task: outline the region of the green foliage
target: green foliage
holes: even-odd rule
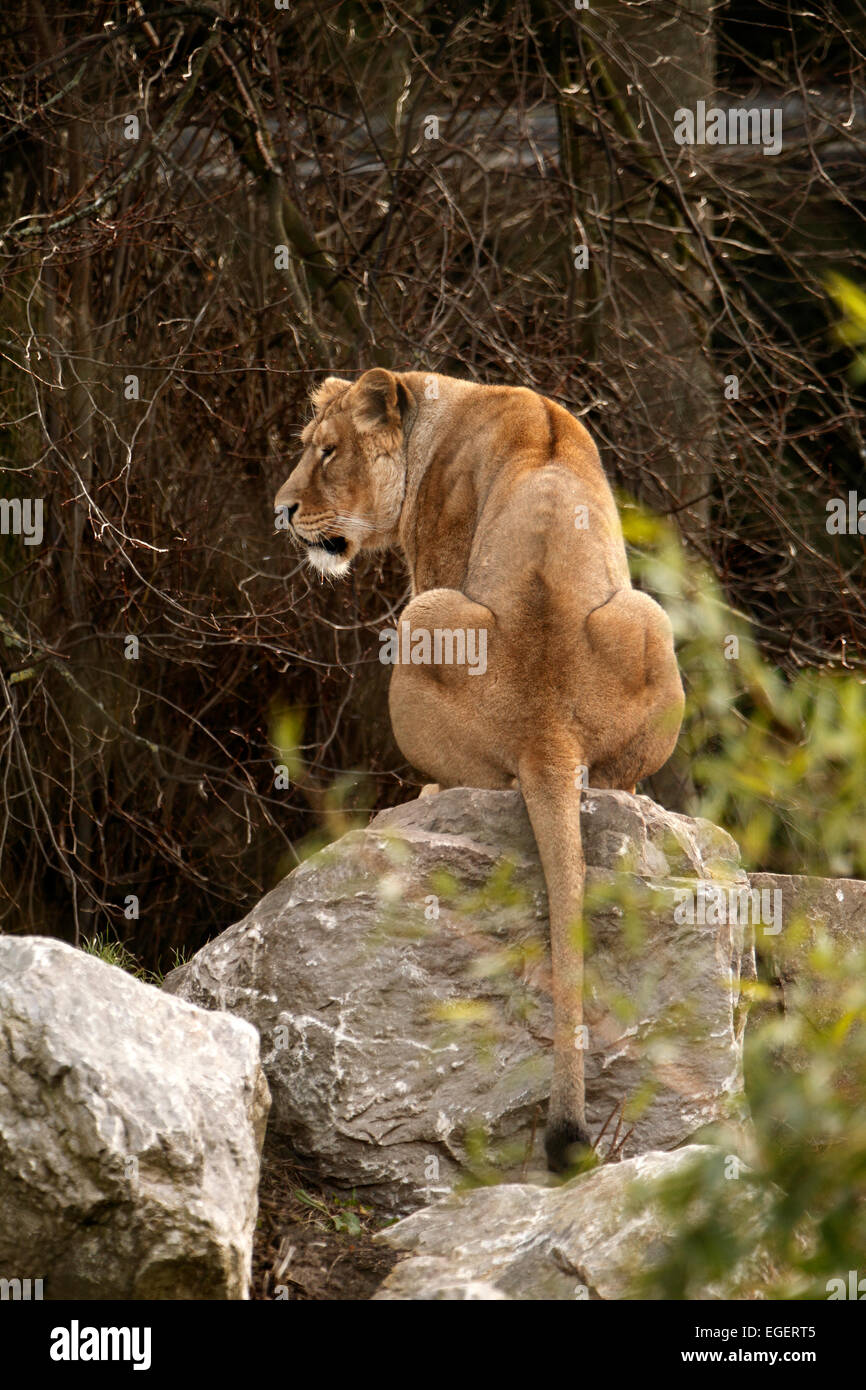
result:
[[[277,866],[276,882],[300,862],[312,856],[350,831],[366,824],[373,798],[368,780],[353,774],[340,773],[326,784],[312,776],[304,755],[303,737],[305,720],[303,711],[274,700],[270,710],[269,737],[275,756],[275,771],[303,794],[318,821],[313,829],[294,843],[291,854],[281,856]]]
[[[771,1298],[825,1298],[848,1285],[849,1270],[866,1275],[866,1113],[866,949],[835,942],[813,924],[786,923],[783,936],[773,941],[773,971],[786,985],[761,983],[745,986],[755,1003],[746,1036],[746,1088],[752,1120],[745,1149],[728,1137],[654,1192],[668,1216],[673,1237],[635,1284],[635,1296],[694,1300],[720,1288],[743,1298],[759,1291]],[[803,670],[789,675],[766,662],[745,619],[728,604],[714,576],[687,556],[673,528],[624,499],[623,515],[632,568],[642,586],[661,600],[672,622],[688,700],[678,754],[690,771],[696,796],[691,809],[734,834],[748,867],[782,873],[866,877],[866,679],[860,670]],[[866,344],[866,296],[848,296],[848,341]],[[861,334],[854,321],[862,309]]]
[[[139,980],[160,987],[169,971],[177,969],[186,963],[191,953],[185,948],[173,948],[170,953],[168,970],[158,969],[154,971],[148,970],[126,945],[107,933],[96,933],[89,938],[82,939],[81,949],[87,953],[95,956],[108,964],[124,970]]]
[[[790,946],[780,946],[783,964],[797,971],[798,982],[784,989],[784,1013],[778,1010],[747,1030],[746,1067],[754,1144],[746,1169],[717,1149],[710,1149],[688,1172],[658,1187],[657,1192],[675,1233],[667,1248],[638,1281],[635,1292],[644,1297],[692,1299],[706,1296],[707,1286],[723,1278],[772,1298],[827,1298],[852,1271],[866,1276],[866,1117],[861,1100],[866,1089],[866,948],[840,945],[820,930],[804,948],[793,931]]]
[[[81,942],[81,949],[108,964],[121,969],[147,983],[159,983],[161,979],[145,968],[127,948],[124,944],[107,934],[97,933]],[[182,963],[175,951],[175,964]]]
[[[301,749],[303,736],[304,718],[302,711],[288,707],[275,701],[271,709],[269,737],[274,750],[277,764],[286,767],[290,779],[297,780],[305,773],[305,763]]]
[[[677,756],[689,767],[698,797],[692,811],[722,826],[737,838],[747,867],[777,872],[866,877],[866,676],[862,671],[805,669],[791,676],[770,665],[762,656],[746,619],[727,604],[712,572],[690,560],[674,528],[626,500],[622,503],[624,528],[634,574],[648,591],[659,598],[671,619],[688,701]]]
[[[835,329],[837,340],[854,351],[854,357],[848,372],[853,384],[860,384],[866,381],[866,291],[839,272],[833,271],[826,276],[827,289],[841,311],[841,317]]]
[[[301,1205],[308,1208],[317,1215],[319,1224],[324,1228],[344,1233],[349,1236],[358,1236],[364,1228],[363,1221],[371,1216],[371,1209],[361,1203],[354,1193],[349,1197],[341,1197],[331,1193],[327,1201],[301,1188],[296,1188],[293,1195]]]

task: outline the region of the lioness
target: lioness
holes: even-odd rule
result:
[[[521,787],[537,842],[548,890],[553,973],[554,1068],[545,1144],[550,1169],[564,1171],[590,1142],[585,1117],[582,1023],[583,962],[579,931],[585,873],[580,826],[581,785],[634,790],[637,781],[659,769],[675,748],[684,701],[668,617],[652,599],[632,589],[618,513],[594,444],[583,426],[558,405],[528,389],[480,385],[444,376],[375,368],[354,383],[330,377],[312,394],[313,418],[301,435],[304,453],[275,500],[318,572],[343,576],[359,551],[399,545],[412,577],[412,597],[398,624],[416,658],[395,664],[390,686],[390,713],[397,742],[408,761],[440,786]],[[486,647],[486,667],[430,662],[430,633],[463,633]]]

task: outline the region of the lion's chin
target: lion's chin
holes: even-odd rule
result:
[[[327,549],[321,545],[316,544],[307,546],[307,560],[310,566],[321,575],[332,578],[342,578],[348,573],[353,555],[347,551],[336,553],[332,550]]]

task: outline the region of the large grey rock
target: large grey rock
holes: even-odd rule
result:
[[[807,1018],[809,1029],[828,1027],[838,1021],[840,1002],[838,977],[862,973],[866,936],[866,881],[758,873],[749,875],[752,890],[776,899],[773,928],[757,927],[756,946],[762,961],[762,974],[780,987],[777,997],[758,1002],[754,1016],[756,1024],[778,1017],[779,1002],[797,1018]],[[783,1071],[808,1066],[809,1053],[797,1028],[789,1034],[776,1032],[775,1063]],[[815,969],[809,958],[820,940],[827,941],[833,952],[836,966],[828,973],[826,967]]]
[[[778,930],[758,929],[756,943],[762,954],[777,958],[787,976],[794,977],[802,969],[819,933],[823,931],[844,950],[849,947],[862,948],[866,943],[866,881],[850,879],[829,879],[800,875],[785,875],[758,872],[748,875],[752,889],[765,894],[777,895],[780,908]]]
[[[654,1189],[655,1183],[683,1177],[693,1163],[730,1163],[724,1151],[691,1145],[672,1153],[655,1152],[597,1169],[554,1189],[524,1184],[503,1184],[463,1193],[419,1211],[378,1234],[375,1239],[404,1254],[373,1298],[380,1300],[418,1300],[480,1297],[525,1300],[621,1300],[642,1296],[636,1280],[674,1239],[674,1223]],[[777,1272],[760,1246],[761,1199],[746,1182],[730,1181],[730,1202],[738,1218],[740,1235],[754,1232],[756,1253],[728,1272],[723,1282],[705,1285],[698,1296],[706,1300],[758,1296]]]
[[[259,1158],[269,1102],[255,1030],[239,1019],[196,1009],[89,955],[51,939],[0,937],[0,1278],[43,1278],[45,1299],[247,1298],[257,1201]]]
[[[260,902],[245,919],[208,944],[165,984],[192,1002],[236,1013],[257,1025],[273,1100],[270,1124],[329,1179],[358,1188],[391,1210],[408,1210],[450,1189],[460,1171],[490,1169],[516,1177],[541,1170],[540,1141],[550,1077],[552,1030],[545,891],[536,849],[520,793],[454,789],[388,811],[301,865]],[[592,908],[586,1012],[588,1116],[595,1131],[623,1101],[634,1109],[626,1154],[675,1146],[724,1115],[741,1089],[741,1015],[737,1006],[741,963],[753,974],[753,959],[738,925],[679,925],[673,915],[680,895],[708,881],[746,885],[733,840],[711,824],[667,813],[646,798],[592,790],[584,795],[582,821]]]

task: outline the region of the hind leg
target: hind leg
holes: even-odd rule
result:
[[[400,654],[416,652],[429,660],[395,663],[388,700],[396,742],[409,762],[441,787],[461,785],[496,788],[507,787],[517,768],[509,768],[506,732],[495,725],[491,677],[496,621],[491,611],[454,589],[427,590],[412,600],[399,618]],[[434,639],[437,631],[446,635],[438,646]],[[426,648],[422,637],[426,632],[430,640]],[[408,624],[408,638],[404,641],[404,624]]]
[[[633,790],[637,781],[655,772],[668,760],[676,744],[683,715],[684,695],[673,644],[672,629],[667,615],[648,595],[627,588],[616,593],[609,602],[589,616],[586,627],[594,655],[604,664],[605,680],[618,683],[617,726],[604,741],[590,775],[592,785]]]

